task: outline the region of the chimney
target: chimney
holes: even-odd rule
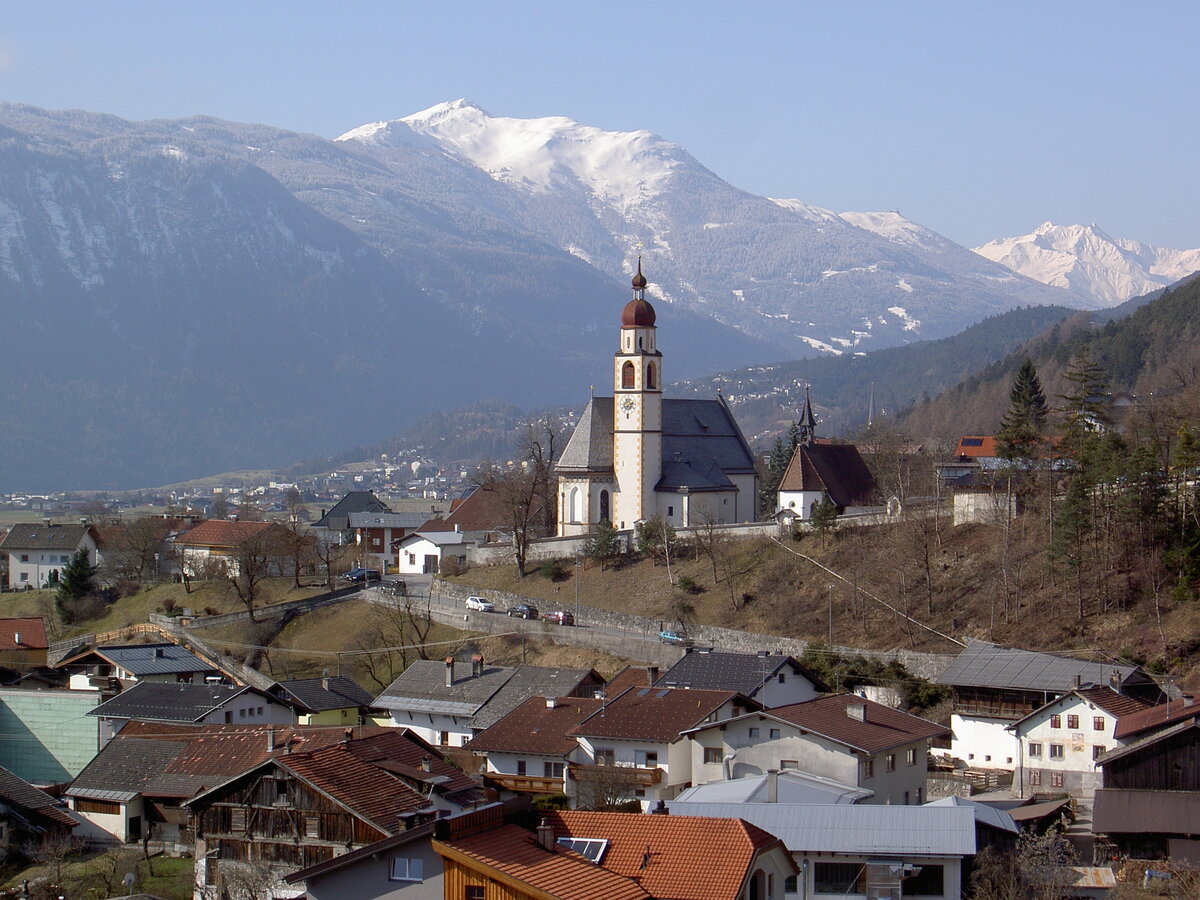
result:
[[[1118,670],[1114,669],[1110,675],[1110,687],[1115,691],[1119,691],[1121,682],[1120,678],[1120,674]]]
[[[1194,698],[1188,695],[1182,696],[1182,703],[1183,707],[1187,708],[1191,707],[1194,703]]]
[[[1075,673],[1073,681],[1073,685],[1076,690],[1080,689],[1082,686],[1082,673]]]
[[[427,773],[432,773],[432,758],[429,756],[423,756],[420,762],[421,769]]]
[[[324,676],[321,680],[322,689],[328,691],[330,688],[330,680],[328,676]]]
[[[482,654],[473,654],[471,658],[472,673],[472,677],[479,677],[483,671],[483,663],[484,659]]]
[[[19,631],[14,633],[14,643],[19,646],[22,642],[22,635]]]
[[[349,743],[353,738],[353,727],[345,727],[343,734],[343,743]]]
[[[461,529],[459,524],[458,523],[454,523],[453,529],[455,534],[456,533],[460,533]]]
[[[547,819],[543,818],[537,828],[537,843],[544,849],[550,852],[555,852],[555,846],[554,829]]]
[[[767,769],[767,803],[778,803],[778,769]]]
[[[846,708],[846,715],[850,718],[860,722],[866,722],[866,705],[863,703],[851,703]]]
[[[454,668],[454,657],[447,657],[444,659],[445,665],[445,686],[450,688],[453,684],[454,676],[453,668]]]
[[[653,686],[659,677],[659,668],[656,666],[647,666],[648,685]]]
[[[276,748],[275,737],[275,731],[273,726],[269,726],[267,730],[267,753],[274,753]]]
[[[547,696],[545,699],[545,704],[547,709],[555,709],[557,706],[557,701],[555,697]]]

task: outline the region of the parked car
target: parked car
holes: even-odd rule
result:
[[[495,608],[493,603],[487,599],[475,596],[471,596],[466,599],[465,603],[465,607],[470,610],[486,612],[493,612]]]
[[[575,625],[575,620],[573,614],[567,611],[556,611],[547,613],[542,616],[543,619],[560,625]]]
[[[679,646],[690,647],[695,643],[687,637],[685,633],[674,630],[662,630],[658,636],[661,643]]]
[[[529,604],[517,604],[508,608],[507,615],[524,619],[536,619],[540,616],[537,608]]]
[[[346,572],[342,577],[343,579],[353,583],[360,583],[376,581],[380,581],[382,576],[379,570],[356,567]]]

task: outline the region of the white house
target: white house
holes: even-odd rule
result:
[[[42,588],[55,583],[60,578],[62,571],[75,553],[82,549],[87,551],[89,563],[95,566],[98,562],[96,529],[86,524],[67,525],[46,523],[40,524],[17,523],[13,525],[0,545],[0,552],[7,553],[9,566],[8,587],[13,590]]]
[[[702,724],[686,732],[691,741],[691,765],[694,784],[702,784],[764,774],[774,770],[803,772],[872,791],[872,796],[863,802],[898,805],[920,805],[926,797],[927,755],[932,739],[948,733],[944,727],[859,697],[842,693],[784,707],[750,712],[725,722]]]
[[[397,545],[398,571],[401,575],[426,574],[439,572],[443,562],[448,559],[453,559],[460,564],[466,561],[468,549],[474,543],[463,533],[457,530],[451,531],[418,531],[401,538]]]
[[[785,654],[762,651],[755,654],[736,653],[698,648],[686,648],[682,657],[652,683],[656,686],[714,690],[733,690],[768,708],[792,704],[814,699],[827,688],[816,675],[794,658]]]
[[[1068,793],[1074,797],[1091,798],[1103,779],[1094,762],[1106,752],[1125,744],[1115,737],[1120,718],[1151,708],[1149,704],[1120,694],[1108,687],[1087,686],[1075,689],[1059,697],[1009,726],[1019,744],[1018,759],[1014,779],[1014,793],[1022,797],[1043,793]]]

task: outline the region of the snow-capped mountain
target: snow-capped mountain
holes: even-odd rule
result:
[[[1178,250],[1159,248],[1135,241],[1111,237],[1095,225],[1059,226],[1046,222],[1029,234],[1018,237],[997,239],[975,248],[975,252],[1030,278],[1069,290],[1080,297],[1094,300],[1107,308],[1169,285],[1200,269],[1200,249]]]
[[[726,183],[679,146],[646,131],[606,132],[563,117],[528,119],[494,117],[470,101],[455,100],[397,120],[364,125],[339,137],[339,143],[356,143],[391,163],[390,154],[433,146],[513,190],[520,225],[604,272],[628,271],[634,256],[644,254],[654,296],[717,321],[776,346],[782,356],[870,350],[914,339],[952,333],[978,318],[1021,305],[1065,302],[1063,293],[1024,279],[893,213],[839,215],[795,200],[776,200],[750,195]]]

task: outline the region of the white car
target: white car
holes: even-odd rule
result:
[[[495,608],[492,602],[481,597],[471,596],[466,599],[465,604],[466,609],[485,612],[493,612]]]

